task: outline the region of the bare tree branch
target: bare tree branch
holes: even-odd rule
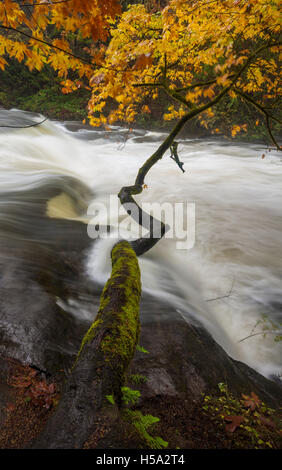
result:
[[[125,69],[116,69],[113,67],[107,67],[101,64],[96,64],[80,56],[73,54],[73,53],[66,50],[50,43],[44,40],[34,37],[31,35],[16,28],[9,26],[0,25],[0,28],[11,31],[16,32],[28,38],[43,44],[51,48],[59,51],[64,53],[69,56],[74,58],[88,65],[94,70],[101,69],[101,68],[112,71],[112,72],[117,73],[122,73],[126,72],[130,69],[129,68]]]
[[[245,93],[240,90],[236,87],[235,90],[235,92],[244,98],[245,100],[250,102],[251,103],[264,114],[267,115],[273,120],[279,123],[280,124],[282,124],[282,121],[278,118],[269,113],[266,108],[261,105],[251,97]]]
[[[185,91],[188,91],[195,88],[199,87],[203,87],[208,86],[212,84],[216,83],[216,78],[214,79],[212,79],[205,82],[200,82],[192,84],[182,88],[177,88],[175,91],[178,93]],[[231,76],[227,78],[232,78],[232,76]]]
[[[44,118],[42,121],[34,123],[30,125],[24,126],[15,126],[3,125],[5,126],[0,125],[0,128],[7,128],[20,129],[24,129],[38,126],[42,124],[47,120],[48,120],[48,118]]]
[[[282,151],[282,147],[279,145],[274,136],[271,129],[270,120],[271,119],[281,124],[282,124],[282,122],[277,118],[268,112],[265,107],[264,107],[257,102],[251,97],[237,88],[235,88],[235,92],[242,97],[245,101],[249,102],[255,107],[261,111],[265,116],[266,120],[266,126],[271,139],[278,151]]]
[[[12,2],[15,3],[21,7],[25,7],[42,6],[52,6],[58,4],[71,2],[73,0],[66,0],[54,1],[49,0],[46,4],[46,2],[27,4],[19,4],[16,2]]]
[[[214,298],[208,299],[205,301],[208,302],[215,301],[230,297],[232,293],[234,284],[234,279],[233,279],[231,287],[227,295],[226,293],[225,295]]]
[[[268,115],[266,115],[266,124],[270,137],[272,141],[276,147],[278,151],[282,151],[282,147],[280,146],[279,145],[274,136],[271,129],[270,120],[270,116]]]
[[[238,341],[238,343],[245,341],[245,340],[258,335],[272,334],[277,335],[282,334],[282,330],[271,330],[267,331],[264,331],[251,334]]]
[[[60,51],[80,61],[89,65],[94,68],[94,64],[89,61],[88,60],[74,54],[59,47],[49,43],[47,41],[37,38],[36,38],[31,35],[16,28],[9,26],[0,25],[0,28],[11,31],[16,32],[30,39],[34,40],[43,44],[53,49],[59,50]],[[101,66],[96,66],[96,68]]]

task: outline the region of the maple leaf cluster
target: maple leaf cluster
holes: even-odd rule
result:
[[[225,427],[226,431],[232,433],[245,421],[245,417],[242,415],[228,415],[223,417],[227,423]],[[250,411],[253,412],[260,406],[261,402],[261,401],[258,397],[253,391],[250,396],[242,394],[243,399],[244,398],[243,402],[243,406]]]
[[[277,38],[280,30],[279,1],[252,0],[246,1],[224,0],[206,1],[170,0],[164,8],[154,13],[148,10],[145,5],[133,5],[122,15],[119,22],[112,25],[111,40],[105,51],[102,68],[96,70],[90,81],[92,96],[89,103],[89,119],[92,126],[119,121],[133,122],[145,104],[150,109],[152,101],[157,100],[162,90],[174,101],[163,114],[165,120],[181,119],[191,109],[198,109],[200,123],[207,128],[208,119],[214,115],[211,107],[224,95],[228,97],[231,104],[234,99],[242,100],[249,98],[241,94],[249,94],[257,100],[262,107],[275,109],[277,98],[281,92],[281,82],[279,78],[279,53],[281,44]],[[248,130],[245,123],[239,123],[230,130],[233,138],[239,132]],[[115,109],[109,109],[106,105],[108,99],[116,103]]]
[[[45,64],[52,67],[62,79],[62,93],[69,93],[85,86],[92,93],[88,106],[90,124],[95,126],[111,124],[117,121],[133,122],[139,113],[150,113],[151,103],[159,98],[160,91],[164,92],[171,98],[172,104],[162,113],[165,120],[181,119],[191,110],[203,126],[207,127],[209,120],[214,114],[211,109],[224,97],[229,100],[226,106],[227,113],[235,100],[244,101],[250,106],[255,106],[264,116],[271,139],[278,148],[271,129],[271,121],[278,121],[277,112],[281,90],[279,63],[281,56],[281,40],[279,36],[281,29],[279,0],[184,0],[148,1],[129,6],[123,13],[118,0],[70,0],[50,2],[46,0],[23,0],[19,3],[13,0],[3,0],[0,5],[0,68],[5,69],[9,56],[23,62],[31,69],[41,70]],[[232,136],[247,129],[245,123],[237,123],[230,130]],[[87,40],[84,44],[78,56],[77,43]]]
[[[18,368],[10,378],[9,385],[21,391],[25,397],[27,401],[31,401],[35,405],[44,408],[48,410],[57,402],[56,395],[56,385],[53,383],[48,384],[45,380],[40,379],[38,371],[28,366],[24,367]],[[8,411],[13,411],[13,407],[8,407]]]
[[[253,390],[249,395],[243,394],[241,399],[235,398],[224,383],[219,383],[219,387],[221,395],[217,397],[207,396],[204,398],[203,411],[209,414],[211,418],[221,426],[224,425],[224,428],[230,439],[233,439],[236,444],[241,442],[245,445],[247,441],[251,447],[260,448],[270,447],[271,448],[276,447],[277,443],[281,441],[281,432],[279,429],[279,415],[272,409],[266,406]]]
[[[93,72],[90,54],[85,49],[82,57],[76,55],[72,47],[74,34],[77,38],[89,39],[94,43],[99,40],[106,41],[108,36],[108,18],[112,18],[120,12],[119,0],[67,0],[63,1],[55,0],[51,3],[47,0],[23,0],[19,2],[12,0],[3,0],[0,4],[0,67],[3,71],[7,63],[6,57],[14,57],[20,62],[24,61],[30,70],[41,70],[44,65],[48,64],[55,69],[60,77],[66,78],[70,70],[75,71],[81,78],[85,76],[88,80]]]

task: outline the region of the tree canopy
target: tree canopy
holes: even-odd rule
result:
[[[24,62],[31,69],[41,70],[44,64],[50,64],[62,79],[62,91],[67,94],[82,86],[87,87],[91,93],[88,108],[90,125],[112,124],[117,121],[133,122],[139,113],[149,113],[152,102],[158,99],[161,89],[172,99],[172,104],[164,110],[163,119],[168,120],[182,119],[188,112],[193,117],[198,116],[202,125],[206,125],[207,116],[213,116],[212,107],[223,98],[227,99],[226,112],[231,111],[234,100],[240,99],[257,108],[263,114],[272,142],[279,148],[272,131],[272,122],[281,122],[278,115],[279,97],[281,93],[281,82],[279,78],[279,59],[281,55],[279,0],[168,0],[164,2],[146,1],[129,6],[122,12],[118,0],[49,0],[3,0],[0,6],[0,66],[3,70],[7,63],[7,56]],[[231,132],[233,136],[247,127],[243,122],[233,125]],[[78,53],[76,44],[77,40],[89,41]]]
[[[269,128],[271,119],[275,119],[275,110],[281,90],[281,83],[279,77],[279,52],[281,44],[278,37],[280,29],[278,1],[253,0],[249,1],[231,0],[201,0],[197,1],[171,0],[165,8],[153,14],[143,5],[133,5],[124,13],[119,22],[112,25],[110,43],[104,54],[103,66],[95,72],[90,82],[92,87],[92,97],[89,104],[90,122],[95,125],[105,121],[112,123],[118,120],[133,121],[139,112],[150,113],[150,103],[158,98],[160,88],[175,101],[164,114],[164,119],[169,120],[183,117],[188,110],[197,109],[204,125],[206,114],[212,114],[211,106],[226,94],[231,104],[237,95],[259,109],[266,117]],[[108,113],[102,113],[109,98],[115,99],[116,107]],[[232,135],[236,134],[244,123],[233,126]]]
[[[94,45],[98,41],[106,41],[109,33],[107,21],[121,12],[119,0],[30,0],[3,0],[0,4],[0,68],[4,69],[7,64],[6,56],[15,58],[20,62],[24,61],[30,70],[41,70],[44,64],[48,64],[56,70],[59,76],[65,78],[70,70],[75,71],[80,78],[84,77],[90,79],[93,72],[92,60],[95,62],[95,51],[84,48],[83,55],[78,57],[74,50],[74,37],[86,40],[90,39]],[[100,57],[96,57],[98,63]]]

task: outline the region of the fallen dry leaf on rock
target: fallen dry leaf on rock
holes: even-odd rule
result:
[[[225,425],[225,431],[233,433],[240,425],[244,421],[244,417],[241,415],[232,415],[230,416],[226,416],[224,417],[225,421],[228,421],[228,424]]]
[[[253,392],[252,391],[250,396],[242,394],[243,398],[245,399],[244,404],[245,407],[250,408],[251,411],[254,411],[261,403],[261,402],[257,395]]]

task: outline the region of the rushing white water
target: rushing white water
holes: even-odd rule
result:
[[[282,344],[273,341],[274,334],[256,335],[244,341],[238,342],[253,332],[261,332],[262,326],[253,329],[263,313],[276,323],[281,320],[282,300],[282,203],[282,161],[276,150],[269,153],[259,145],[235,145],[211,141],[183,140],[179,147],[179,154],[187,172],[183,174],[171,159],[166,157],[151,170],[146,180],[148,186],[138,198],[138,202],[196,202],[196,241],[194,247],[188,250],[177,250],[174,239],[163,239],[148,253],[140,259],[143,289],[173,304],[188,321],[194,318],[200,321],[231,356],[248,364],[265,375],[281,374],[282,368],[281,358]],[[24,129],[2,129],[0,136],[0,175],[2,196],[14,190],[23,191],[41,185],[44,180],[52,175],[64,175],[76,178],[93,190],[94,200],[109,205],[109,195],[116,195],[122,186],[132,184],[139,168],[158,146],[164,135],[154,132],[134,131],[124,143],[127,130],[115,128],[110,132],[73,127],[47,121],[41,126]],[[102,283],[106,280],[110,270],[110,249],[115,241],[108,239],[96,243],[86,265],[90,277]],[[29,115],[15,110],[11,115],[5,115],[6,122],[28,124]],[[61,207],[61,215],[70,218],[72,212]]]

